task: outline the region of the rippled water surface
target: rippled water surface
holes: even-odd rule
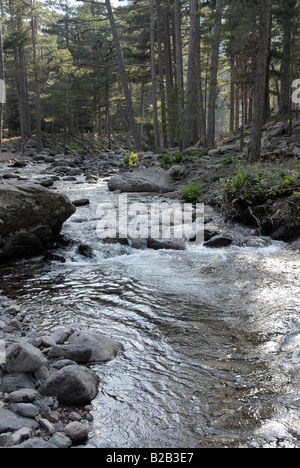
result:
[[[94,403],[94,430],[88,444],[92,447],[246,447],[298,447],[300,435],[299,414],[300,403],[299,386],[300,349],[299,282],[299,252],[279,242],[264,248],[232,248],[211,250],[201,247],[197,250],[179,251],[136,250],[129,247],[103,245],[96,237],[96,210],[98,203],[104,200],[116,200],[116,195],[109,194],[104,182],[97,185],[57,185],[73,199],[89,197],[92,205],[78,209],[63,230],[74,239],[92,246],[96,256],[91,259],[81,258],[73,246],[67,251],[67,264],[41,262],[41,258],[23,262],[2,269],[0,287],[9,295],[16,298],[27,312],[34,328],[49,330],[61,325],[70,324],[77,328],[93,328],[122,342],[125,350],[112,362],[94,367],[101,379],[100,392]]]

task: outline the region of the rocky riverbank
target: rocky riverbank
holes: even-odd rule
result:
[[[300,121],[294,121],[291,127],[286,122],[271,122],[265,127],[262,142],[262,159],[255,165],[246,164],[250,129],[246,128],[241,146],[241,133],[237,132],[220,140],[217,147],[213,149],[198,147],[189,148],[182,154],[177,149],[152,152],[132,153],[120,145],[113,150],[71,149],[72,145],[66,147],[64,153],[57,153],[56,149],[47,146],[41,153],[37,154],[34,141],[30,141],[22,149],[14,142],[5,142],[0,160],[5,161],[7,170],[2,173],[3,184],[33,183],[24,171],[33,164],[41,168],[40,175],[34,182],[40,190],[44,189],[55,198],[56,182],[66,182],[76,186],[82,183],[97,184],[99,180],[107,180],[109,189],[115,193],[130,192],[150,192],[164,200],[202,202],[213,207],[228,224],[222,223],[222,229],[211,229],[206,225],[205,238],[207,247],[229,246],[232,242],[243,246],[249,240],[231,239],[228,235],[231,223],[241,223],[252,229],[254,236],[269,236],[275,240],[297,241],[300,233],[299,163],[300,147]],[[35,228],[25,235],[21,234],[25,248],[38,253],[42,246],[46,252],[46,259],[54,258],[49,240],[49,227],[40,222]],[[137,248],[178,248],[178,243],[166,242],[133,242]],[[9,249],[9,256],[21,249],[20,245],[20,234],[18,231],[16,241],[11,237],[6,243],[2,240],[2,251]],[[89,204],[89,199],[74,199],[72,203],[72,210],[68,206],[68,216],[76,209]],[[53,205],[53,200],[45,205]]]
[[[92,401],[97,395],[100,382],[97,375],[89,366],[93,363],[104,363],[113,359],[122,348],[121,344],[101,334],[87,330],[76,331],[70,327],[55,329],[46,334],[31,330],[35,328],[26,318],[26,313],[15,303],[4,296],[0,296],[0,356],[1,360],[0,371],[0,447],[11,448],[66,448],[85,443],[92,428]]]

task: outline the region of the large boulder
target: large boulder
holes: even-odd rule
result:
[[[119,190],[122,192],[134,193],[141,192],[157,192],[161,190],[172,183],[172,179],[169,173],[163,169],[157,166],[148,168],[142,171],[137,170],[132,172],[125,173],[119,176],[113,178],[108,181],[108,186],[110,191],[114,191]]]
[[[16,414],[9,410],[4,408],[0,408],[0,434],[8,432],[12,432],[17,431],[23,428],[23,427],[27,427],[32,429],[36,429],[39,427],[38,423],[34,420],[30,418],[25,418]]]
[[[6,361],[5,368],[6,372],[11,373],[21,373],[34,372],[38,370],[43,366],[48,366],[48,362],[40,350],[36,348],[29,343],[24,343],[20,342],[11,345],[7,348],[6,355]]]
[[[106,362],[111,360],[115,358],[118,351],[123,348],[122,344],[100,333],[86,330],[74,333],[70,338],[70,344],[78,347],[84,349],[92,349],[92,354],[89,360],[91,362]]]
[[[20,181],[15,181],[0,180],[0,257],[17,258],[29,255],[39,254],[42,250],[44,245],[52,241],[60,233],[63,223],[77,210],[71,202],[65,195],[54,192],[35,184],[27,183]]]
[[[69,406],[83,406],[91,403],[92,400],[97,396],[99,380],[98,376],[91,370],[85,367],[77,365],[70,365],[56,372],[47,379],[39,390],[42,395],[47,396],[56,397],[60,403]]]

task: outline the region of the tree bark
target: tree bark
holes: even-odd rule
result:
[[[158,54],[159,76],[159,81],[161,104],[162,130],[163,136],[163,146],[166,148],[168,145],[168,133],[167,129],[166,108],[166,102],[164,82],[163,56],[162,51],[162,46],[161,23],[161,15],[160,0],[156,0],[157,22],[157,34]]]
[[[171,125],[172,115],[170,107],[170,103],[172,94],[173,85],[172,60],[171,58],[172,54],[171,50],[170,29],[170,23],[169,6],[167,0],[164,1],[163,14],[164,38],[164,54],[165,68],[166,84],[167,106],[168,133],[169,144],[173,147],[175,144]]]
[[[153,0],[150,0],[150,44],[151,66],[152,92],[153,121],[154,133],[154,144],[155,148],[159,148],[160,146],[159,126],[158,121],[157,91],[156,71],[155,48],[155,27],[154,8],[154,4]]]
[[[214,27],[213,32],[214,41],[212,47],[211,58],[210,75],[209,86],[208,109],[207,141],[208,148],[215,146],[215,137],[216,115],[217,87],[218,66],[219,62],[219,55],[220,39],[222,19],[223,7],[223,0],[216,0],[216,15]]]
[[[184,111],[184,89],[183,68],[182,45],[181,15],[181,0],[175,0],[174,7],[174,23],[175,43],[176,65],[177,92],[178,100],[178,120],[179,146],[182,150],[182,130]]]
[[[187,76],[186,97],[185,118],[184,123],[183,146],[183,150],[196,143],[195,141],[192,141],[193,127],[197,112],[197,49],[197,40],[199,39],[198,28],[198,18],[197,16],[199,4],[199,0],[191,0],[190,29],[189,47],[188,66]]]
[[[130,125],[136,148],[137,151],[142,151],[142,144],[137,124],[135,119],[131,94],[130,92],[127,78],[125,65],[120,45],[119,38],[115,21],[112,9],[110,0],[105,0],[107,10],[112,32],[117,55],[118,63],[123,86],[127,109]]]
[[[270,17],[272,9],[272,0],[261,0],[260,29],[256,71],[256,80],[254,88],[254,94],[253,117],[249,153],[249,162],[252,163],[256,162],[260,156],[262,131],[264,113],[266,78],[267,70],[268,52]]]
[[[291,78],[291,65],[292,43],[292,30],[293,20],[292,15],[287,15],[284,22],[283,48],[282,52],[281,73],[280,104],[280,113],[285,114],[289,113],[290,105],[290,100]]]
[[[3,48],[2,29],[2,18],[0,21],[0,80],[2,80],[2,85],[5,86],[4,83],[4,59]],[[3,105],[4,103],[1,99],[0,104],[0,151],[1,149],[2,142],[3,126]]]
[[[41,152],[42,148],[41,115],[41,104],[40,87],[40,83],[39,68],[37,54],[37,23],[36,14],[37,2],[36,0],[32,0],[31,4],[32,12],[32,36],[33,54],[33,58],[35,81],[36,105],[36,129],[37,151],[38,153]]]

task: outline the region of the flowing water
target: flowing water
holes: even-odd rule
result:
[[[95,258],[82,258],[73,246],[68,249],[66,263],[44,263],[40,258],[18,262],[12,266],[3,268],[0,286],[6,294],[18,300],[27,313],[27,319],[37,330],[49,330],[68,324],[77,328],[91,328],[119,340],[124,346],[124,351],[108,364],[93,366],[101,378],[100,393],[93,403],[94,429],[87,447],[166,448],[227,447],[300,447],[299,411],[300,407],[299,380],[300,358],[299,273],[299,252],[282,243],[274,242],[268,247],[232,247],[224,249],[207,249],[203,247],[185,251],[161,250],[138,250],[118,245],[104,245],[96,236],[96,206],[104,200],[117,201],[117,196],[108,192],[106,182],[94,185],[62,183],[56,185],[72,199],[88,197],[92,203],[88,206],[80,208],[64,227],[64,232],[77,241],[89,244],[95,252]],[[29,166],[25,171],[32,179],[35,171]]]

